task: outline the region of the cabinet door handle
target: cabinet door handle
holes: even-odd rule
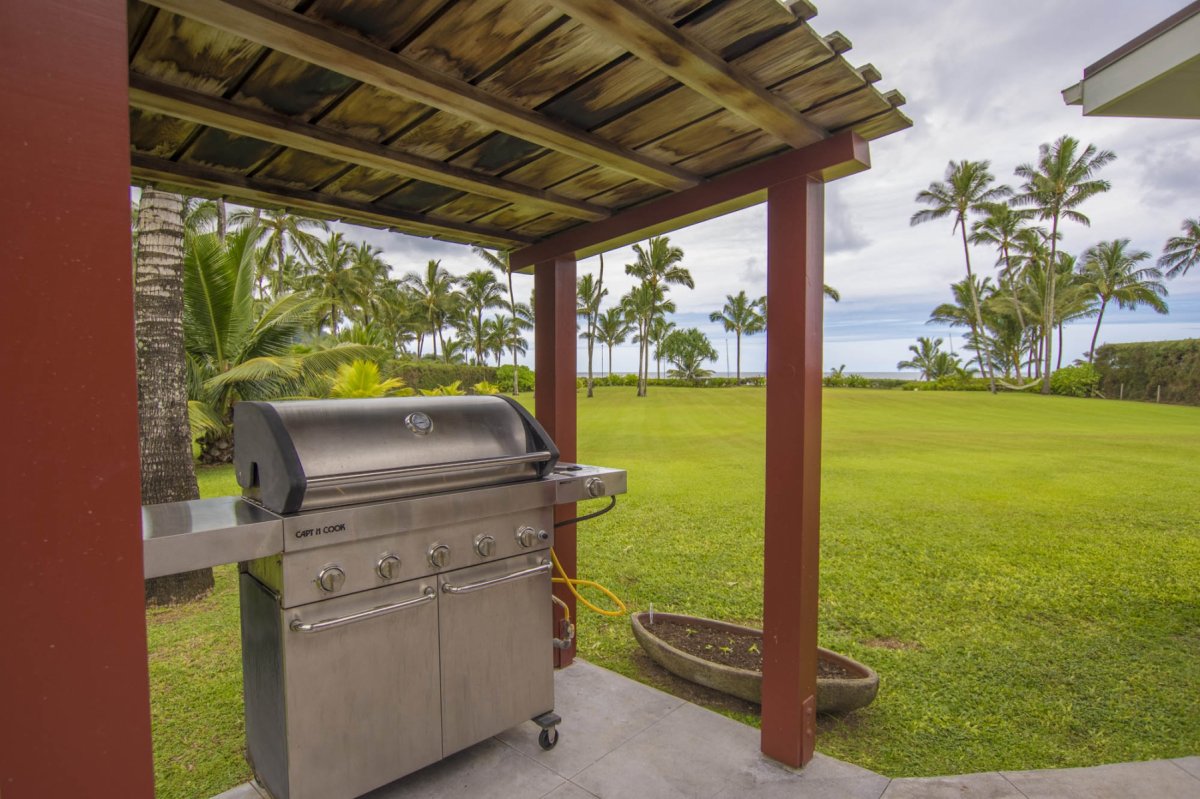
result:
[[[430,602],[436,600],[436,590],[432,587],[426,587],[421,597],[401,602],[381,606],[356,613],[315,622],[305,623],[295,618],[290,624],[290,630],[303,633],[316,632],[339,626],[382,616],[390,613]]]
[[[548,561],[544,561],[540,565],[495,578],[465,585],[457,586],[447,583],[443,585],[442,590],[450,594],[463,594],[487,588],[504,583],[543,573],[548,573],[553,565]]]

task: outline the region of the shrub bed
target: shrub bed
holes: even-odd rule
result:
[[[1160,386],[1162,402],[1200,405],[1200,339],[1105,345],[1097,349],[1095,363],[1100,378],[1099,390],[1105,397],[1141,400],[1155,400]]]
[[[492,367],[439,362],[438,361],[393,361],[387,365],[388,377],[400,377],[408,387],[418,390],[432,390],[458,381],[465,386],[470,386],[480,382],[503,383],[498,380],[498,370]],[[511,367],[509,367],[509,379],[511,384]]]

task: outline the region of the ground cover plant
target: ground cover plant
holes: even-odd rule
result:
[[[817,750],[895,776],[1081,765],[1192,754],[1200,748],[1200,475],[1200,409],[1014,394],[825,390],[821,643],[875,667],[883,681],[875,704],[840,721],[823,720]],[[654,609],[760,624],[764,390],[664,390],[639,399],[630,388],[598,388],[594,399],[579,398],[580,460],[628,467],[630,492],[611,513],[579,528],[580,575],[609,585],[635,610]],[[157,775],[160,797],[207,797],[248,777],[242,756],[237,600],[233,568],[216,569],[216,594],[189,607],[148,611]],[[668,684],[640,655],[626,620],[582,614],[580,656],[645,682]],[[230,469],[201,470],[202,494],[236,493]],[[757,723],[753,713],[733,712],[742,721]]]

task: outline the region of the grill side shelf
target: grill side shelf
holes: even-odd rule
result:
[[[147,579],[277,554],[283,551],[283,521],[281,517],[236,497],[217,498],[143,506],[142,518],[144,577]]]

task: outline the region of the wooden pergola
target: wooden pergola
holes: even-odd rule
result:
[[[768,355],[765,528],[763,752],[797,767],[812,758],[815,714],[824,182],[869,168],[868,141],[911,126],[898,91],[879,92],[874,66],[851,67],[842,34],[819,35],[808,23],[817,11],[805,0],[307,0],[7,0],[0,8],[0,95],[7,115],[0,136],[11,179],[0,204],[9,231],[9,261],[0,282],[11,315],[6,360],[21,389],[6,392],[4,493],[9,518],[6,644],[6,713],[0,791],[8,799],[87,795],[95,789],[129,798],[153,796],[141,556],[137,414],[128,207],[130,181],[508,251],[512,268],[535,274],[537,414],[568,460],[575,459],[575,260],[765,200],[768,205],[768,292],[772,313]],[[556,546],[567,571],[575,571],[574,530],[562,528]]]

